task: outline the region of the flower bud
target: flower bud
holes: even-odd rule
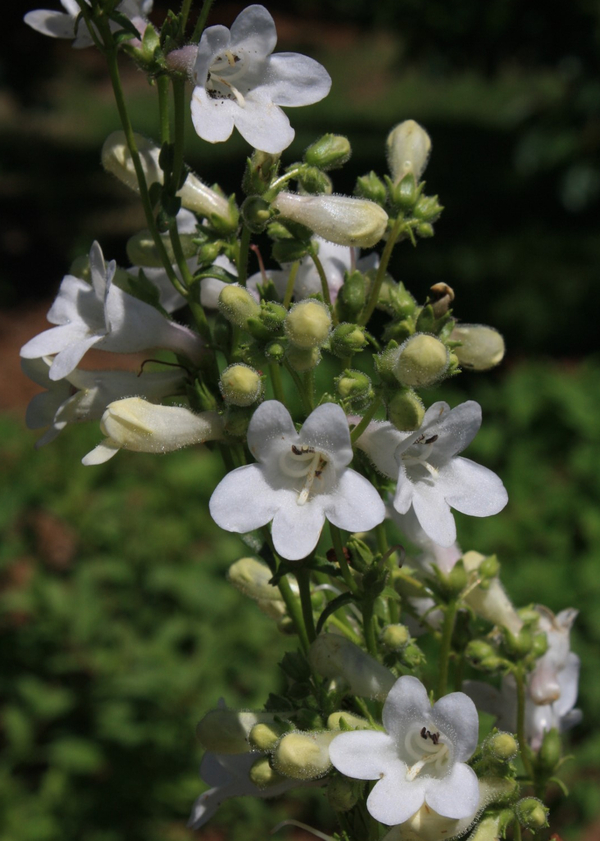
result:
[[[337,309],[340,317],[350,320],[355,319],[364,307],[366,300],[366,290],[365,277],[361,271],[355,271],[350,274],[346,275],[344,283],[340,289],[336,303]]]
[[[326,170],[340,167],[348,161],[351,155],[351,147],[347,138],[343,136],[327,133],[308,147],[305,152],[303,157],[304,161],[310,165]]]
[[[131,237],[126,244],[127,255],[133,265],[150,268],[163,267],[163,263],[149,230],[144,230]],[[197,247],[193,242],[193,235],[180,234],[180,240],[185,260],[192,258],[197,252]],[[171,263],[175,264],[176,260],[169,237],[161,237],[165,249]]]
[[[314,369],[319,363],[321,359],[321,353],[318,348],[306,349],[298,348],[290,344],[287,349],[286,354],[286,359],[293,370],[299,373],[304,373]]]
[[[246,225],[252,233],[260,233],[264,231],[272,215],[270,205],[263,199],[259,196],[253,195],[246,198],[242,206],[242,215]]]
[[[484,742],[483,746],[484,755],[488,756],[494,760],[501,762],[510,762],[517,754],[519,749],[518,744],[515,738],[512,734],[505,732],[498,732],[493,734]]]
[[[506,648],[513,657],[522,658],[527,656],[531,651],[533,647],[533,635],[530,628],[525,626],[519,631],[515,633],[506,627],[504,636]]]
[[[394,182],[398,183],[406,173],[412,173],[418,182],[427,164],[431,149],[431,141],[426,131],[417,123],[413,120],[406,120],[395,127],[388,136],[386,144],[388,166]]]
[[[484,671],[494,672],[501,668],[504,662],[491,645],[481,640],[472,640],[467,645],[465,653],[467,658],[475,667]]]
[[[240,327],[244,327],[247,320],[250,316],[258,317],[260,314],[260,307],[247,289],[237,284],[227,284],[221,291],[219,295],[218,306],[221,313],[231,322]]]
[[[449,362],[448,351],[444,344],[435,336],[422,333],[417,333],[409,338],[398,350],[396,363],[394,367],[394,375],[403,386],[424,387],[432,385],[440,379],[446,371]]]
[[[408,211],[412,209],[418,197],[418,190],[415,177],[412,172],[408,171],[395,185],[390,179],[388,184],[391,201],[397,208]]]
[[[522,826],[535,832],[548,826],[548,810],[544,804],[538,798],[531,797],[520,800],[515,807],[515,812],[517,819]]]
[[[562,751],[561,737],[557,728],[552,728],[544,733],[542,742],[538,756],[538,762],[542,770],[548,774],[552,774],[557,767],[561,759]]]
[[[383,236],[387,227],[388,217],[386,212],[378,205],[367,200],[342,196],[303,196],[282,191],[271,204],[284,217],[303,224],[315,233],[327,240],[341,245],[356,246],[367,248],[374,246]]]
[[[371,381],[369,377],[361,371],[346,369],[342,375],[335,380],[336,388],[339,395],[342,399],[352,402],[361,401],[370,397],[372,393]]]
[[[408,645],[411,639],[410,633],[407,627],[401,624],[392,624],[384,627],[380,635],[380,642],[387,648],[393,651],[400,651]]]
[[[283,327],[288,311],[285,307],[280,304],[273,301],[263,301],[261,304],[261,312],[260,319],[262,323],[270,332],[275,333],[280,331]]]
[[[260,722],[273,722],[275,718],[275,713],[242,711],[223,709],[215,709],[206,714],[196,727],[196,735],[205,749],[218,753],[233,754],[249,752],[252,748],[249,742],[249,735],[253,727]]]
[[[248,158],[242,183],[242,187],[246,195],[261,195],[267,190],[276,174],[279,166],[280,156],[258,150],[254,150],[252,156]]]
[[[420,195],[417,200],[413,208],[413,216],[421,221],[431,223],[436,221],[444,208],[439,204],[437,196],[430,196]]]
[[[384,279],[380,290],[377,307],[387,312],[401,320],[411,316],[414,312],[416,308],[416,302],[410,292],[406,289],[402,283],[397,283],[387,274]]]
[[[493,328],[485,325],[478,325],[458,324],[453,330],[450,336],[450,342],[462,342],[459,347],[453,348],[461,366],[468,369],[478,371],[485,371],[499,364],[503,359],[505,352],[505,344],[503,338],[499,332]]]
[[[333,185],[329,176],[319,168],[311,166],[305,166],[301,168],[297,178],[302,192],[319,195],[322,194],[331,195],[333,189]]]
[[[220,378],[219,386],[223,399],[226,403],[238,406],[249,406],[261,398],[263,390],[263,384],[260,374],[253,368],[243,363],[234,363],[223,371]]]
[[[256,760],[250,769],[249,776],[251,782],[259,789],[266,789],[282,782],[285,779],[271,767],[268,757],[264,756]]]
[[[395,393],[387,402],[387,415],[390,422],[400,431],[412,431],[419,428],[423,420],[425,412],[424,404],[418,395],[411,389],[405,389]]]
[[[271,362],[280,363],[284,360],[288,346],[287,340],[279,338],[268,343],[264,348],[263,351],[267,361]]]
[[[386,187],[383,181],[378,177],[374,171],[362,176],[357,178],[357,180],[354,192],[356,196],[370,200],[378,204],[383,205],[386,203],[387,195]]]
[[[341,731],[354,730],[359,730],[372,729],[368,721],[361,717],[345,711],[335,711],[328,716],[327,723],[328,729]]]
[[[331,336],[330,347],[332,352],[340,358],[345,358],[353,355],[361,351],[367,345],[367,340],[363,329],[354,324],[344,323],[337,326],[334,330]]]
[[[295,347],[306,350],[322,346],[328,339],[332,323],[330,314],[326,305],[314,299],[307,299],[294,305],[285,319],[284,326],[286,336]]]
[[[347,683],[352,693],[360,696],[384,700],[387,696],[396,679],[392,672],[368,654],[340,634],[320,634],[312,644],[309,653],[309,662],[317,673],[327,678],[341,678]]]
[[[189,173],[183,186],[176,194],[181,200],[183,206],[194,212],[211,220],[219,220],[229,230],[236,230],[238,217],[236,208],[224,197],[204,184],[193,174]],[[124,132],[118,131],[112,133],[103,144],[101,157],[104,168],[115,175],[130,188],[139,193],[138,179],[126,141]],[[153,183],[164,184],[164,174],[159,163],[160,148],[151,141],[138,134],[133,134],[148,187]]]
[[[356,805],[361,794],[361,784],[346,777],[337,774],[329,780],[327,787],[327,798],[330,806],[337,812],[343,812],[348,811]]]
[[[294,779],[307,780],[316,779],[325,775],[332,767],[329,757],[329,744],[339,733],[330,731],[314,732],[308,732],[296,731],[283,736],[273,754],[273,764],[277,771],[286,776]]]
[[[269,751],[273,750],[282,736],[294,727],[291,723],[284,721],[274,721],[272,722],[256,724],[249,733],[249,739],[252,746],[258,750]]]
[[[505,836],[505,828],[510,824],[513,819],[513,813],[509,810],[505,810],[501,813],[486,816],[481,820],[475,829],[469,836],[468,841],[498,841]]]

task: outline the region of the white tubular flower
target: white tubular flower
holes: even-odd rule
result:
[[[382,718],[384,731],[355,731],[339,734],[330,745],[330,760],[342,774],[355,779],[378,780],[367,799],[367,810],[377,820],[388,825],[401,824],[410,819],[424,804],[443,817],[459,820],[473,815],[479,807],[479,789],[476,774],[466,763],[476,748],[478,737],[478,718],[475,706],[469,697],[460,691],[446,695],[431,706],[426,689],[416,677],[404,676],[396,681],[384,704]]]
[[[395,510],[403,515],[412,507],[422,529],[431,540],[443,547],[450,547],[456,541],[456,528],[451,508],[472,516],[484,517],[498,513],[506,504],[508,496],[500,478],[490,470],[468,459],[457,456],[474,438],[481,424],[481,408],[475,401],[467,401],[451,410],[446,402],[437,402],[428,409],[420,429],[407,434],[398,432],[390,422],[372,422],[356,444],[365,451],[377,469],[390,478],[397,479],[397,488],[393,504]]]
[[[82,422],[101,418],[108,405],[114,401],[135,394],[154,402],[181,392],[185,379],[185,373],[175,370],[137,374],[129,371],[86,371],[75,368],[64,380],[51,381],[48,373],[53,360],[48,356],[37,359],[22,359],[22,369],[28,377],[48,390],[34,396],[27,407],[25,424],[31,429],[50,428],[36,443],[36,447],[40,447],[52,441],[68,423]]]
[[[379,242],[385,233],[388,221],[388,214],[380,206],[366,199],[335,195],[319,195],[311,196],[285,192],[280,192],[272,203],[272,207],[284,217],[304,225],[324,239],[340,245],[370,248]]]
[[[211,788],[200,795],[195,802],[187,826],[193,829],[199,829],[214,815],[221,804],[227,799],[234,797],[249,796],[263,799],[275,797],[291,789],[308,785],[296,779],[286,779],[265,788],[258,787],[250,780],[250,770],[261,754],[257,752],[230,755],[205,752],[200,768],[200,776]]]
[[[313,669],[321,676],[343,680],[353,694],[382,701],[386,698],[396,679],[390,670],[345,637],[334,633],[320,634],[312,644],[309,653],[309,661]]]
[[[88,47],[94,43],[84,20],[80,20],[76,28],[76,22],[81,10],[77,0],[60,0],[65,12],[60,12],[42,9],[31,11],[24,16],[24,22],[39,33],[53,38],[74,39],[73,48],[80,49]],[[123,0],[116,9],[130,19],[142,37],[148,23],[147,16],[152,11],[153,0]],[[111,21],[111,29],[116,32],[121,27],[115,22]]]
[[[201,359],[204,345],[199,336],[189,329],[168,319],[152,306],[124,292],[112,283],[116,267],[113,260],[106,267],[100,245],[95,241],[90,251],[91,284],[69,274],[63,279],[58,295],[47,316],[48,320],[56,326],[31,339],[21,350],[21,357],[29,359],[56,354],[49,373],[50,380],[58,380],[70,375],[90,347],[118,353],[128,353],[160,347],[182,354],[197,364]]]
[[[305,557],[315,548],[326,519],[338,527],[352,532],[372,529],[384,519],[385,507],[375,488],[361,475],[347,467],[353,456],[346,416],[339,406],[329,403],[314,409],[298,434],[288,410],[278,401],[270,400],[259,406],[252,417],[248,430],[248,447],[259,463],[240,467],[228,474],[215,489],[209,504],[212,517],[219,526],[228,531],[244,533],[263,526],[273,520],[272,535],[276,551],[287,560],[298,560]]]
[[[191,103],[192,120],[196,131],[201,138],[211,143],[222,142],[229,138],[235,126],[247,142],[256,149],[278,155],[293,142],[294,133],[288,119],[279,106],[292,107],[314,104],[329,94],[331,79],[325,69],[316,61],[296,53],[283,53],[272,55],[277,39],[273,18],[262,5],[251,5],[240,13],[229,30],[221,25],[208,27],[202,34],[193,73],[195,84]]]
[[[542,605],[535,608],[540,614],[540,629],[546,632],[549,646],[545,654],[539,658],[534,669],[528,676],[525,712],[525,735],[534,750],[540,749],[545,732],[555,728],[561,733],[581,722],[582,712],[574,707],[577,701],[580,664],[580,658],[570,650],[570,630],[578,612],[570,607],[555,615]],[[465,689],[479,708],[497,717],[497,727],[515,733],[517,724],[517,701],[516,684],[512,674],[503,678],[500,691],[489,685],[475,681],[465,681]]]
[[[136,396],[113,402],[108,406],[101,419],[101,429],[107,439],[99,445],[82,459],[82,463],[87,466],[103,463],[115,455],[120,448],[149,453],[164,453],[207,441],[220,439],[223,434],[223,423],[217,412],[206,412],[195,414],[185,407],[156,405]]]
[[[431,149],[431,141],[426,131],[417,123],[413,120],[406,120],[394,128],[388,136],[386,144],[389,168],[394,182],[398,183],[407,173],[412,173],[418,182],[426,167]]]

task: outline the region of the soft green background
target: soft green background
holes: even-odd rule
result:
[[[299,134],[285,158],[290,163],[321,130],[348,133],[356,153],[335,182],[339,191],[350,191],[356,174],[385,168],[383,145],[388,129],[402,118],[415,117],[429,129],[435,145],[426,181],[446,207],[433,241],[400,248],[393,272],[421,298],[433,281],[447,281],[457,292],[456,313],[465,320],[492,323],[504,331],[509,350],[505,365],[492,375],[463,375],[442,393],[453,404],[471,396],[484,406],[484,427],[467,454],[501,473],[510,494],[508,509],[492,520],[460,519],[459,530],[462,547],[498,552],[508,588],[518,604],[540,601],[553,609],[580,608],[572,643],[583,660],[581,694],[584,723],[571,734],[575,758],[564,770],[573,795],[556,806],[553,827],[565,840],[597,837],[600,680],[597,675],[600,634],[600,360],[597,350],[598,168],[600,87],[592,72],[599,23],[594,7],[582,2],[558,19],[545,3],[477,2],[326,3],[309,5],[298,1],[278,18],[282,48],[310,52],[326,64],[335,82],[331,97],[313,108],[289,112]],[[175,841],[192,837],[182,826],[199,787],[194,723],[222,694],[231,705],[258,706],[282,679],[275,663],[288,641],[277,636],[271,624],[224,583],[225,569],[243,550],[235,536],[220,535],[207,514],[207,500],[220,474],[219,462],[208,451],[184,451],[163,457],[122,453],[105,466],[85,470],[78,461],[100,439],[97,426],[69,429],[44,451],[33,451],[35,437],[14,414],[0,420],[0,705],[0,840],[9,841]],[[137,201],[100,170],[98,148],[117,122],[101,60],[91,50],[79,52],[31,33],[16,20],[22,10],[10,8],[15,20],[3,55],[0,142],[3,177],[0,198],[8,220],[1,233],[0,291],[7,306],[50,299],[70,261],[98,236],[108,257],[124,258],[124,238],[142,223]],[[225,806],[205,838],[260,839],[283,817],[292,815],[325,829],[331,827],[321,793],[280,804],[243,801]],[[201,177],[236,190],[247,149],[241,140],[210,149],[189,135],[189,156]],[[126,74],[136,128],[150,135],[156,134],[155,94],[135,70]],[[239,7],[218,5],[212,21],[231,22]]]

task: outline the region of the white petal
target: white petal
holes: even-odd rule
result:
[[[225,142],[230,136],[234,127],[234,116],[240,105],[227,99],[211,99],[202,85],[194,88],[192,95],[191,110],[192,121],[197,134],[204,140],[211,143]]]
[[[369,458],[380,472],[390,478],[396,479],[398,475],[398,465],[394,456],[397,447],[405,439],[390,422],[372,422],[358,439],[357,446],[368,454]]]
[[[246,465],[227,474],[214,491],[209,502],[210,513],[217,525],[226,530],[238,533],[244,533],[266,525],[274,516],[280,501],[279,494],[271,488],[265,479],[261,468],[257,465]]]
[[[287,117],[282,110],[268,99],[262,100],[254,90],[246,99],[245,107],[241,107],[235,103],[231,103],[236,109],[233,115],[236,128],[248,143],[256,149],[272,154],[279,154],[289,146],[294,139],[295,133]]]
[[[431,706],[427,692],[423,684],[414,676],[402,676],[395,683],[387,697],[382,713],[382,719],[383,725],[387,732],[392,734],[403,733],[412,722],[423,719],[424,723],[430,718]]]
[[[432,405],[426,414],[421,430],[425,431],[426,426],[430,434],[434,432],[440,436],[434,450],[436,460],[446,460],[463,451],[473,439],[480,428],[482,419],[481,407],[474,401],[467,401],[450,410],[447,404],[440,402]]]
[[[408,477],[404,465],[401,461],[397,466],[397,485],[393,505],[394,509],[400,514],[406,514],[411,508],[416,491],[415,487]]]
[[[104,463],[114,456],[119,451],[120,447],[112,442],[108,439],[105,440],[81,459],[84,466],[91,466]]]
[[[101,341],[102,336],[91,335],[75,341],[59,352],[55,357],[50,370],[49,375],[51,380],[59,380],[69,375],[77,365],[89,349],[97,344]],[[57,330],[61,329],[66,330],[68,326],[66,325],[62,328],[54,328]],[[53,331],[46,331],[49,333]]]
[[[294,491],[276,490],[279,506],[272,523],[272,536],[275,549],[280,555],[288,560],[300,560],[310,554],[317,545],[325,520],[323,505],[324,495],[315,496],[303,505],[298,505],[298,494]]]
[[[226,27],[219,25],[206,28],[202,35],[198,49],[193,73],[194,81],[204,90],[210,67],[217,55],[228,49],[230,44],[230,35],[229,31]]]
[[[477,747],[479,728],[478,714],[473,700],[462,692],[453,692],[439,699],[435,704],[432,711],[432,719],[436,726],[450,737],[451,736],[454,746],[454,762],[463,762],[469,759]],[[463,817],[467,815],[459,815],[453,817]]]
[[[444,547],[450,547],[456,540],[456,525],[449,506],[436,487],[430,487],[424,482],[420,482],[414,490],[414,495],[412,500],[413,508],[421,526],[427,535],[435,542]]]
[[[349,464],[352,459],[353,455],[348,424],[345,413],[339,405],[331,403],[325,403],[314,410],[305,421],[299,434],[299,441],[316,449],[330,454],[337,470]]]
[[[559,672],[558,677],[561,693],[559,698],[553,705],[558,716],[562,718],[574,707],[577,700],[580,665],[580,659],[575,653],[569,653],[565,667]]]
[[[435,811],[442,816],[454,819],[466,818],[472,815],[477,811],[479,804],[479,787],[476,774],[470,767],[462,763],[456,763],[447,776],[439,780],[430,779],[426,792],[425,799],[428,805]]]
[[[399,760],[396,752],[394,740],[387,734],[379,731],[369,731],[365,730],[342,733],[334,738],[329,747],[329,756],[334,767],[346,776],[356,779],[367,780],[378,780],[381,774],[399,764],[406,773],[406,765]]]
[[[49,37],[71,39],[75,38],[75,18],[70,15],[59,12],[47,10],[35,10],[27,13],[24,17],[24,22],[38,32]]]
[[[253,415],[248,428],[247,440],[250,451],[255,458],[262,461],[268,458],[274,444],[278,444],[282,438],[290,438],[292,443],[297,441],[298,436],[290,414],[283,404],[275,400],[269,400],[261,404],[256,410]]]
[[[288,53],[282,52],[270,57],[267,74],[268,81],[262,88],[273,102],[280,106],[292,107],[308,105],[318,102],[329,93],[331,86],[331,78],[323,66],[313,59],[298,53]]]
[[[453,459],[440,470],[439,476],[436,482],[436,486],[449,505],[462,513],[472,516],[484,517],[494,515],[504,508],[508,500],[507,492],[500,478],[490,470],[468,459],[462,457],[458,457]]]
[[[386,511],[384,503],[376,490],[366,478],[351,469],[346,469],[340,477],[335,491],[331,494],[325,508],[326,517],[333,525],[350,532],[367,531],[373,528],[384,520]]]
[[[370,814],[377,820],[388,825],[393,825],[402,823],[410,818],[423,804],[425,800],[425,785],[428,778],[417,778],[410,782],[406,780],[406,767],[404,763],[400,763],[395,773],[386,774],[374,787],[367,801],[367,808]]]
[[[238,15],[231,28],[231,44],[232,50],[238,47],[243,47],[244,51],[254,53],[260,56],[268,56],[276,46],[277,38],[275,25],[272,17],[264,6],[256,4],[246,8]]]

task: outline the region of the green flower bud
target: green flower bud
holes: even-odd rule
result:
[[[281,363],[285,357],[288,346],[287,339],[276,339],[269,343],[264,348],[264,355],[269,362]]]
[[[548,826],[548,815],[549,811],[543,803],[538,798],[530,797],[520,800],[515,807],[515,812],[518,822],[525,828],[535,832]]]
[[[241,407],[231,404],[227,404],[225,412],[223,417],[224,421],[224,427],[227,435],[236,438],[245,438],[247,434],[248,426],[251,420],[254,409],[250,407]]]
[[[312,166],[327,170],[340,167],[348,161],[351,155],[351,147],[347,138],[343,136],[327,133],[308,147],[305,152],[303,158],[305,162]]]
[[[330,195],[333,190],[333,185],[331,180],[327,174],[316,167],[304,166],[298,175],[298,181],[303,191],[310,194],[323,194]]]
[[[398,350],[394,370],[395,376],[402,385],[416,387],[424,387],[432,385],[440,379],[447,370],[449,361],[448,350],[440,340],[434,336],[422,333],[418,333],[409,338]]]
[[[505,830],[514,818],[513,812],[509,810],[505,810],[498,814],[485,816],[469,836],[467,841],[499,841],[499,839],[505,837]]]
[[[260,233],[264,231],[270,220],[272,214],[270,205],[259,196],[255,195],[251,195],[246,198],[242,206],[242,215],[245,223],[252,233]]]
[[[556,727],[546,732],[545,732],[539,752],[538,757],[538,761],[539,765],[544,772],[551,775],[555,770],[561,759],[562,751],[562,747],[560,735]]]
[[[352,402],[361,401],[370,397],[372,394],[371,380],[368,376],[360,371],[346,369],[341,376],[335,380],[337,392],[342,399]]]
[[[260,757],[252,766],[250,770],[249,775],[251,782],[260,789],[266,789],[281,782],[285,779],[275,771],[274,771],[270,764],[268,757]]]
[[[472,640],[467,645],[465,653],[468,660],[477,668],[483,671],[495,672],[504,665],[504,661],[490,644],[482,640]]]
[[[241,711],[222,709],[215,709],[206,714],[198,724],[196,730],[197,737],[204,748],[217,753],[232,754],[250,752],[249,735],[253,727],[260,722],[273,722],[275,718],[275,713]]]
[[[340,358],[345,358],[353,355],[361,351],[367,345],[367,340],[363,329],[354,324],[346,323],[342,323],[335,328],[331,336],[330,345],[331,351]]]
[[[430,223],[426,222],[420,222],[414,230],[420,238],[430,238],[434,236],[434,228]]]
[[[423,652],[416,643],[410,643],[398,653],[402,664],[407,667],[413,669],[420,667],[426,662],[426,658]]]
[[[341,731],[346,730],[359,730],[372,729],[368,721],[361,717],[345,711],[335,711],[328,716],[327,723],[328,729]]]
[[[364,275],[359,271],[355,271],[346,275],[344,283],[339,292],[336,304],[340,317],[352,320],[357,317],[365,305],[366,299],[366,287]]]
[[[387,198],[387,190],[383,181],[378,177],[374,171],[358,178],[356,184],[354,192],[356,196],[370,200],[381,205],[385,205]]]
[[[318,348],[304,349],[296,347],[290,344],[287,349],[286,354],[286,358],[290,366],[298,373],[304,373],[314,369],[319,363],[321,359],[321,353]]]
[[[252,557],[245,557],[230,565],[227,576],[231,584],[244,594],[255,600],[279,600],[281,596],[279,588],[269,583],[272,577],[271,571],[267,565]]]
[[[398,346],[405,342],[408,338],[414,334],[415,330],[414,321],[410,318],[405,318],[398,322],[391,322],[384,328],[383,335],[383,340],[387,342],[392,341]],[[394,377],[392,382],[397,384],[397,380]]]
[[[483,558],[480,562],[477,567],[479,575],[482,579],[489,579],[498,577],[500,569],[500,565],[496,555],[491,555]],[[472,553],[476,555],[480,553]]]
[[[261,304],[261,313],[260,318],[263,324],[269,331],[274,333],[283,329],[284,322],[288,314],[288,312],[285,307],[273,301],[263,301]]]
[[[244,327],[248,318],[252,316],[259,317],[260,313],[260,307],[247,289],[237,284],[229,284],[221,290],[218,302],[219,311],[231,322],[240,327]]]
[[[510,654],[519,658],[523,658],[529,654],[533,647],[533,635],[530,628],[524,627],[519,632],[515,633],[506,628],[504,636],[506,648]]]
[[[516,757],[519,749],[518,744],[515,738],[512,734],[505,732],[498,732],[493,734],[484,742],[483,747],[484,755],[488,756],[494,760],[501,762],[509,762]]]
[[[411,389],[405,389],[400,391],[396,391],[391,398],[387,400],[387,413],[389,421],[400,431],[412,431],[419,428],[423,420],[425,412],[424,404],[418,395]]]
[[[163,263],[149,230],[144,230],[133,236],[128,241],[126,247],[128,257],[134,266],[149,267],[162,267]],[[187,261],[197,253],[197,247],[193,242],[193,235],[180,234],[180,240],[184,256]],[[162,241],[171,263],[175,264],[176,260],[169,237],[161,237]]]
[[[344,812],[348,811],[354,807],[358,801],[361,794],[361,784],[346,777],[339,775],[335,775],[329,781],[327,787],[327,797],[329,804],[335,812]]]
[[[436,221],[444,208],[438,203],[438,196],[430,196],[420,195],[417,200],[413,210],[414,217],[424,222],[432,223]]]
[[[418,182],[427,164],[431,149],[431,141],[426,131],[413,120],[406,120],[394,128],[388,136],[386,144],[388,164],[394,182],[398,183],[406,173],[412,173]]]
[[[408,645],[411,639],[410,633],[407,627],[401,624],[392,624],[384,627],[379,638],[381,643],[387,648],[393,651],[400,651]]]
[[[306,350],[322,346],[328,339],[332,326],[331,316],[326,305],[314,299],[307,299],[294,305],[287,315],[284,324],[286,336],[295,347]]]
[[[250,406],[262,397],[263,385],[261,376],[255,369],[243,363],[234,363],[224,370],[220,377],[219,386],[224,401],[229,404],[237,406]]]
[[[395,185],[389,180],[390,199],[395,206],[406,211],[412,210],[418,196],[418,190],[415,175],[411,172],[407,172]]]
[[[294,239],[284,239],[274,242],[272,248],[272,258],[281,264],[294,262],[303,259],[308,253],[310,249],[310,244],[308,239],[303,238],[299,241]],[[269,232],[275,227],[271,224],[269,228]]]
[[[548,642],[548,638],[545,632],[541,632],[533,635],[533,643],[531,653],[536,659],[544,655],[547,651],[549,646]]]
[[[389,313],[399,319],[403,319],[410,316],[414,313],[416,306],[416,302],[410,292],[408,292],[402,283],[397,283],[388,275],[386,275],[381,286],[377,307]]]
[[[247,159],[246,167],[242,182],[242,188],[246,195],[262,195],[268,188],[275,177],[279,166],[280,156],[257,150],[255,150],[250,158]]]
[[[459,347],[453,348],[461,366],[476,371],[485,371],[499,364],[503,359],[505,352],[505,343],[500,333],[493,328],[485,325],[476,325],[460,324],[455,327],[450,336],[450,342],[462,342]]]
[[[380,241],[387,229],[388,215],[380,206],[367,200],[343,196],[303,196],[282,191],[271,204],[284,217],[300,223],[327,240],[342,245],[370,248]]]
[[[267,723],[259,723],[254,726],[250,732],[249,737],[250,744],[258,750],[269,751],[273,750],[283,735],[293,729],[293,725],[289,722],[283,721],[275,721]]]
[[[296,731],[283,736],[273,754],[273,764],[277,771],[286,776],[294,779],[305,780],[316,779],[325,775],[332,767],[329,758],[329,745],[338,733],[334,731],[312,732],[306,732]]]

